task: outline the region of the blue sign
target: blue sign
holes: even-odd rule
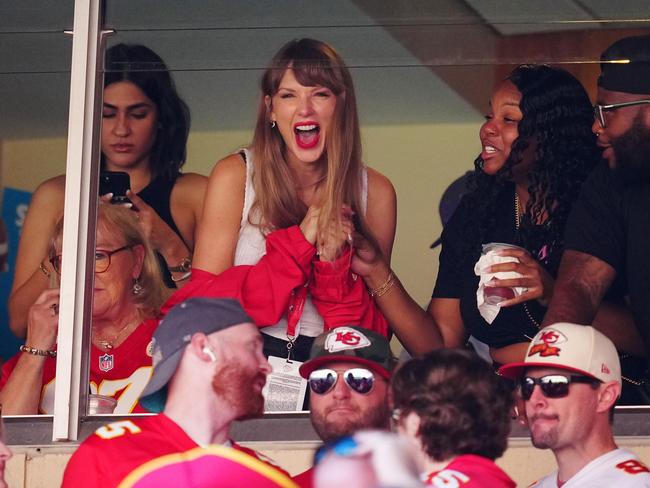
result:
[[[33,193],[10,188],[5,188],[3,192],[2,211],[1,216],[7,230],[7,264],[0,274],[0,357],[5,360],[14,355],[23,341],[16,338],[9,329],[8,312],[7,304],[13,281],[19,239],[25,216]]]

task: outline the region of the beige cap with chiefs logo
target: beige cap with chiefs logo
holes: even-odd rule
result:
[[[390,348],[389,341],[379,333],[357,326],[343,326],[332,329],[321,334],[315,339],[310,352],[310,359],[299,367],[299,373],[304,378],[308,378],[310,373],[326,364],[339,361],[357,363],[374,371],[389,380],[395,361]]]
[[[619,356],[613,343],[603,334],[590,326],[567,323],[558,323],[541,329],[533,339],[527,350],[525,361],[507,364],[498,369],[502,376],[512,379],[520,378],[529,367],[543,367],[564,369],[592,377],[604,382],[616,381],[621,383],[621,372]]]

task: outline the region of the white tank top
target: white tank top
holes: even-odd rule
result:
[[[255,197],[255,193],[252,180],[254,168],[252,151],[243,148],[238,153],[244,152],[246,163],[246,182],[243,211],[240,226],[239,236],[235,252],[234,265],[255,265],[266,252],[265,237],[258,226],[249,223],[249,216]],[[315,337],[324,331],[323,317],[321,317],[308,294],[301,317],[297,325],[297,334],[311,337]],[[287,340],[287,320],[284,316],[277,324],[262,328],[261,332],[283,340]],[[367,208],[367,190],[368,183],[367,168],[363,167],[361,185],[361,200],[362,210],[365,216]],[[255,224],[259,223],[259,217],[254,216],[250,218]]]

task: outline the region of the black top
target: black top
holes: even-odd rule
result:
[[[592,255],[606,262],[616,270],[618,283],[624,283],[629,293],[631,307],[639,330],[645,341],[646,345],[650,345],[650,182],[640,181],[634,184],[624,184],[616,173],[603,164],[595,170],[583,186],[580,197],[576,203],[567,223],[565,248]]]
[[[503,308],[492,323],[488,324],[479,313],[476,296],[479,280],[474,271],[474,266],[481,254],[481,244],[492,242],[519,244],[516,239],[514,196],[514,185],[507,185],[497,197],[495,223],[494,227],[488,230],[482,242],[468,243],[468,230],[477,228],[479,223],[468,204],[468,196],[464,197],[442,233],[442,245],[438,275],[432,298],[460,298],[461,315],[467,333],[492,347],[499,348],[511,344],[529,341],[539,330],[533,320],[540,324],[546,309],[535,300],[526,303],[527,313],[524,304]],[[548,262],[550,256],[546,256],[542,266]]]
[[[147,186],[138,193],[138,196],[144,200],[150,207],[152,207],[165,223],[183,240],[182,236],[172,217],[170,204],[171,193],[179,175],[171,181],[161,176],[151,181]],[[165,283],[168,288],[176,288],[175,284],[171,279],[171,274],[168,269],[166,261],[161,254],[157,253],[160,267]]]

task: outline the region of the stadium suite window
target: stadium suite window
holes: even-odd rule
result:
[[[89,4],[105,15],[103,27],[117,32],[109,38],[109,46],[121,42],[142,43],[157,51],[170,67],[179,89],[190,106],[193,121],[189,157],[184,170],[208,175],[215,159],[249,140],[257,101],[257,80],[272,53],[289,38],[305,36],[323,39],[337,47],[351,68],[357,93],[364,136],[364,159],[392,180],[400,197],[400,229],[421,227],[421,208],[404,196],[409,194],[434,195],[436,202],[448,183],[469,169],[478,150],[477,133],[492,85],[517,64],[525,62],[562,62],[593,89],[599,50],[613,39],[648,26],[647,22],[629,23],[624,31],[614,18],[649,18],[648,7],[633,1],[614,12],[600,12],[595,23],[574,12],[527,11],[494,13],[481,2],[448,2],[444,8],[406,1],[391,9],[379,3],[338,0],[334,4],[315,4],[307,19],[300,8],[277,9],[260,0],[232,4],[191,1],[180,7],[172,0],[163,0],[152,10],[143,2],[109,0]],[[81,138],[68,131],[70,92],[79,89],[70,84],[71,67],[79,67],[70,36],[64,35],[86,3],[67,0],[56,4],[37,2],[0,6],[1,45],[0,84],[6,115],[0,122],[2,181],[5,188],[3,210],[10,237],[14,223],[21,224],[26,204],[18,198],[33,191],[44,178],[66,173],[66,150],[74,151],[67,164],[79,175],[77,193],[90,202],[91,156],[87,154],[88,143],[98,132],[83,131],[84,121],[72,121]],[[424,233],[411,233],[411,238],[398,240],[393,261],[404,269],[424,269],[418,276],[397,272],[419,303],[425,303],[437,271],[428,246],[441,229],[433,225]],[[84,266],[85,243],[69,239],[75,255],[61,284],[72,300],[63,331],[67,344],[59,365],[80,369],[78,358],[88,357],[88,348],[82,348],[84,299],[76,294],[78,279],[77,266]],[[69,386],[60,390],[69,398],[84,398],[86,390],[70,376]],[[5,359],[18,347],[3,329],[0,342]],[[54,434],[63,440],[76,430],[70,417]],[[79,207],[64,211],[71,221],[83,221],[84,209]],[[55,412],[55,423],[69,412],[62,409]],[[97,41],[86,32],[88,47]],[[85,112],[81,97],[73,101]],[[88,70],[80,74],[85,87]],[[10,245],[9,260],[17,255]],[[72,149],[68,140],[81,145]],[[440,158],[441,147],[448,156]],[[92,60],[80,59],[82,66]]]

